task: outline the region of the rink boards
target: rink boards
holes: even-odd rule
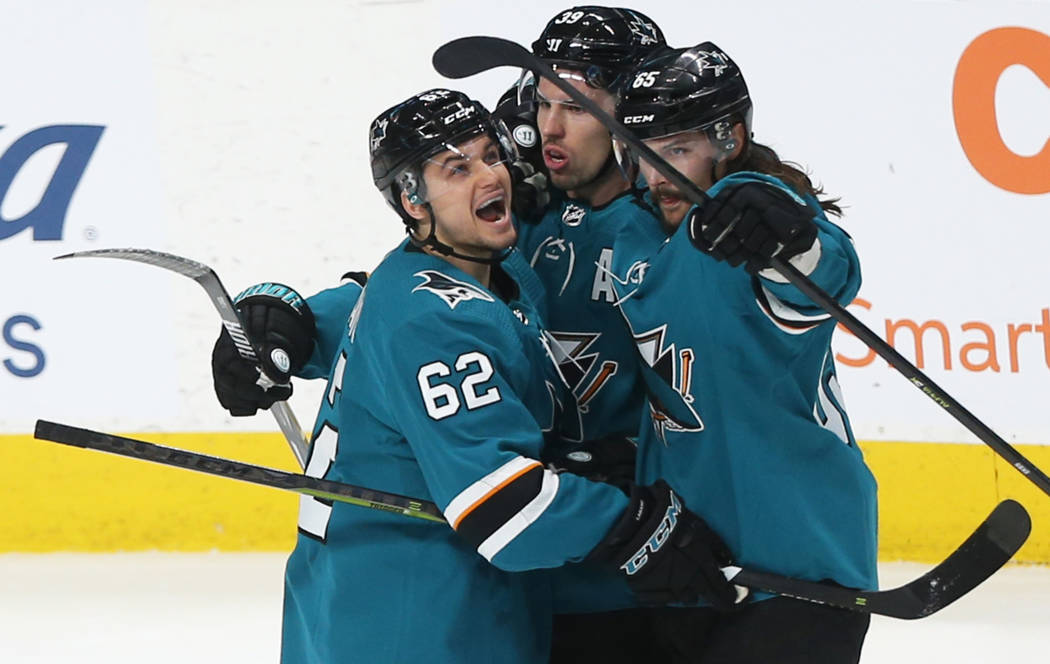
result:
[[[0,552],[105,551],[286,551],[294,545],[298,499],[294,494],[89,451],[63,448],[22,436],[0,436],[5,463],[0,468],[0,478],[14,508],[0,512]],[[938,561],[959,544],[999,500],[1010,497],[1020,500],[1033,515],[1033,533],[1016,560],[1050,564],[1050,498],[1037,491],[1022,475],[982,445],[879,442],[861,443],[880,488],[880,560]],[[296,463],[279,434],[131,434],[159,443],[293,471]],[[1042,468],[1050,468],[1050,447],[1021,445],[1017,449]]]

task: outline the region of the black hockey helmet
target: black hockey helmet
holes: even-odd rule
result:
[[[704,42],[693,47],[681,49],[667,49],[655,54],[638,66],[622,89],[617,109],[617,118],[640,138],[647,139],[693,130],[704,131],[722,151],[731,151],[736,147],[732,138],[732,125],[742,122],[747,136],[751,131],[752,103],[740,68],[724,52],[711,42]]]
[[[632,69],[655,49],[666,46],[666,41],[660,28],[645,15],[632,9],[595,6],[577,6],[560,12],[549,21],[540,36],[532,45],[533,54],[546,61],[555,69],[568,69],[581,72],[586,82],[593,87],[601,89],[615,89]]]
[[[458,91],[438,88],[423,92],[381,113],[371,124],[369,135],[371,166],[374,182],[390,206],[394,208],[411,228],[414,223],[401,206],[401,191],[407,193],[412,202],[422,203],[425,197],[421,175],[421,165],[428,158],[476,136],[487,133],[498,142],[502,160],[513,160],[514,148],[505,131],[500,128],[483,105]]]

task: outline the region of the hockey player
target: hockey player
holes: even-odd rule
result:
[[[825,216],[841,212],[807,176],[751,137],[751,100],[740,69],[716,45],[706,42],[695,47],[664,52],[641,64],[623,93],[617,114],[647,145],[712,197],[698,208],[643,159],[640,169],[663,219],[650,221],[651,229],[628,227],[616,238],[614,266],[620,304],[643,357],[649,397],[648,421],[639,438],[639,481],[663,476],[723,535],[742,566],[857,588],[876,588],[876,484],[853,437],[837,383],[830,342],[836,323],[768,265],[772,255],[788,261],[845,306],[860,286],[860,268],[850,238]],[[802,663],[842,664],[858,660],[869,616],[780,597],[761,599],[730,615],[707,608],[658,609],[654,624],[677,662]],[[652,243],[652,229],[658,229],[665,241]]]
[[[547,458],[557,466],[604,480],[632,479],[635,448],[629,438],[636,434],[644,398],[634,347],[615,307],[616,296],[610,274],[613,241],[620,228],[652,214],[617,167],[608,130],[550,82],[541,78],[535,86],[538,126],[544,163],[552,185],[552,201],[539,223],[520,223],[518,246],[546,288],[551,334],[558,343],[551,345],[579,403],[579,422],[563,424],[558,437],[547,447]],[[666,42],[660,29],[652,20],[635,10],[594,6],[575,6],[555,14],[532,46],[533,53],[553,67],[563,79],[613,114],[616,92],[632,67]]]
[[[636,449],[628,437],[635,435],[644,398],[634,347],[615,308],[615,294],[609,272],[612,242],[619,227],[651,213],[617,167],[608,130],[545,80],[540,82],[538,99],[520,101],[508,92],[500,100],[497,114],[513,129],[515,140],[526,149],[526,159],[513,164],[519,237],[516,245],[535,270],[546,294],[544,314],[553,336],[552,350],[579,406],[577,411],[568,404],[547,448],[546,458],[557,466],[599,479],[631,480]],[[556,13],[533,45],[534,52],[557,69],[567,80],[614,113],[616,90],[633,66],[665,42],[661,31],[648,17],[634,10],[581,5]],[[269,405],[273,397],[255,386],[251,371],[242,368],[242,398]],[[547,206],[536,180],[550,166],[554,200]],[[531,107],[538,107],[538,137],[525,115]],[[539,223],[530,213],[538,203],[546,208]],[[543,162],[530,168],[538,153]]]
[[[551,603],[546,574],[522,572],[586,558],[619,574],[642,600],[663,603],[708,597],[719,606],[731,606],[736,594],[717,569],[729,559],[716,535],[684,508],[664,483],[630,487],[630,497],[615,487],[548,470],[537,459],[558,405],[560,377],[534,304],[527,265],[504,257],[517,237],[509,216],[511,186],[504,143],[485,109],[458,92],[436,88],[381,113],[370,129],[370,152],[375,183],[409,229],[409,238],[391,252],[372,274],[344,329],[314,432],[308,474],[432,500],[442,508],[449,526],[307,497],[301,500],[298,543],[287,565],[282,662],[290,664],[348,661],[385,662],[547,662]],[[301,312],[289,312],[287,298],[262,299],[242,299],[250,336],[284,339],[293,373],[309,362],[314,335]],[[256,314],[255,309],[284,310],[285,316]]]
[[[527,74],[522,79],[534,86],[542,157],[550,178],[552,203],[538,223],[521,223],[518,245],[545,286],[555,351],[580,405],[579,434],[564,426],[545,448],[545,459],[556,467],[607,481],[633,481],[636,452],[634,441],[644,404],[644,392],[635,345],[615,305],[617,297],[612,280],[612,251],[615,238],[624,226],[651,227],[652,212],[617,166],[608,130],[550,81]],[[613,114],[617,92],[637,63],[666,44],[661,29],[645,14],[629,9],[594,6],[575,6],[555,13],[532,45],[532,52],[552,67],[561,78]],[[616,581],[584,565],[560,569],[553,580],[557,612],[552,653],[552,664],[597,661],[613,664],[658,659],[648,628],[648,614],[591,612],[627,608],[616,590]]]

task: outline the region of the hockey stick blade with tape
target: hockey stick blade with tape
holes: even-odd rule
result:
[[[548,65],[522,46],[509,40],[486,36],[475,36],[456,39],[439,47],[432,56],[432,63],[437,72],[449,78],[463,78],[503,65],[529,70],[548,80],[599,121],[611,134],[631,147],[640,158],[645,160],[693,203],[701,206],[710,198],[702,190],[651,149],[632,132],[566,81],[559,77]],[[792,265],[774,256],[770,265],[822,309],[900,372],[912,384],[1002,457],[1050,497],[1050,477],[974,415],[919,369]]]
[[[840,587],[796,581],[783,577],[750,570],[742,570],[738,573],[727,572],[727,577],[734,583],[782,595],[856,611],[878,614],[904,619],[914,619],[926,617],[946,607],[987,579],[1007,562],[1025,542],[1031,530],[1030,517],[1022,505],[1012,500],[1002,501],[960,547],[934,568],[917,579],[897,588],[884,591],[858,591]]]
[[[1024,543],[1030,530],[1030,519],[1022,506],[1008,499],[1000,504],[966,541],[942,563],[918,579],[899,588],[887,591],[858,591],[756,571],[726,568],[726,577],[737,584],[803,600],[856,611],[909,619],[925,617],[948,605],[981,583],[1002,566]],[[436,522],[445,522],[441,511],[433,502],[254,465],[56,423],[37,420],[35,438],[205,473]]]
[[[225,327],[242,357],[256,365],[260,372],[259,385],[265,389],[277,384],[262,371],[262,365],[259,360],[259,350],[247,336],[233,302],[214,270],[208,266],[184,257],[147,249],[123,248],[81,251],[55,257],[55,260],[84,257],[101,257],[128,260],[163,268],[193,279],[206,291],[219,314]],[[278,401],[273,404],[270,409],[301,467],[305,467],[308,450],[308,444],[296,417],[286,401]]]

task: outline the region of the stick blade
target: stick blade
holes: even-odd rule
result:
[[[52,442],[62,442],[57,439],[61,437],[59,432],[65,426],[52,422],[38,419],[35,424],[34,435],[35,439],[51,441]]]
[[[447,78],[456,79],[465,78],[501,66],[528,68],[531,54],[519,44],[505,39],[486,36],[471,36],[453,40],[439,47],[432,56],[432,63],[436,71]],[[530,57],[523,58],[523,54]]]
[[[172,254],[148,249],[130,248],[114,248],[112,249],[103,249],[80,251],[54,257],[55,260],[86,257],[98,257],[128,260],[156,266],[173,271],[191,278],[196,279],[213,273],[212,269],[206,265],[193,260]]]
[[[1021,503],[1008,499],[1000,503],[966,541],[938,566],[923,576],[893,592],[906,593],[915,599],[914,606],[919,607],[905,615],[894,616],[906,619],[922,618],[942,609],[972,590],[1001,568],[1023,545],[1031,531],[1031,519]]]

